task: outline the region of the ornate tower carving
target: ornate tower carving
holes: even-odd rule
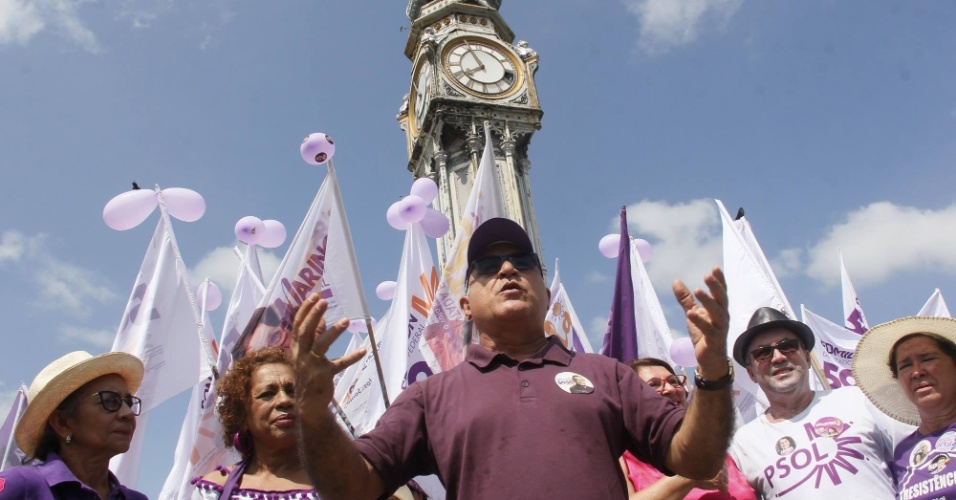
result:
[[[514,35],[498,11],[501,0],[410,0],[406,11],[412,23],[404,53],[412,62],[411,87],[397,118],[401,127],[406,133],[409,157],[408,168],[415,178],[430,177],[440,186],[434,205],[451,220],[451,229],[438,243],[439,262],[443,265],[456,235],[462,212],[477,172],[484,141],[483,122],[487,120],[491,125],[496,162],[508,217],[517,221],[527,230],[539,252],[540,247],[530,188],[528,148],[533,133],[540,128],[542,114],[534,82],[534,74],[538,67],[538,55],[522,40],[513,45]]]

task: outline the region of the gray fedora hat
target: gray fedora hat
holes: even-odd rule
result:
[[[748,329],[741,334],[734,343],[733,354],[735,360],[743,366],[749,366],[748,348],[753,337],[765,331],[776,328],[783,328],[791,331],[796,334],[801,341],[805,350],[810,351],[815,343],[814,334],[808,326],[800,321],[792,320],[783,313],[771,307],[763,307],[755,311],[748,324]]]

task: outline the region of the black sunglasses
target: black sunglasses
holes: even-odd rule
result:
[[[502,264],[506,261],[510,262],[515,269],[519,271],[523,271],[541,267],[537,254],[531,252],[507,255],[496,255],[481,257],[473,261],[470,266],[470,270],[474,270],[479,276],[495,274],[501,269]]]
[[[112,391],[105,390],[94,393],[89,397],[99,396],[102,407],[109,412],[114,413],[120,410],[122,404],[125,402],[135,416],[139,416],[141,411],[142,402],[140,398],[130,395],[124,397],[117,393]]]
[[[771,359],[774,350],[779,350],[784,356],[789,355],[794,353],[801,347],[801,343],[799,339],[792,338],[783,340],[775,344],[769,345],[761,346],[751,351],[750,354],[756,362],[763,362]]]

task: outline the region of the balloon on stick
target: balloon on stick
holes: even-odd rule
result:
[[[448,218],[439,211],[426,206],[426,210],[421,222],[422,227],[426,235],[433,238],[438,238],[443,236],[448,232],[450,225]]]
[[[167,211],[172,217],[185,222],[193,222],[200,219],[204,214],[206,207],[203,197],[197,192],[193,190],[185,188],[174,187],[161,190],[161,194],[163,198]]]
[[[430,204],[438,194],[438,186],[433,180],[427,177],[423,177],[416,180],[411,187],[410,194],[418,196],[423,200],[426,205]]]
[[[308,135],[303,141],[300,147],[300,152],[303,160],[310,164],[317,165],[325,163],[333,157],[335,153],[335,147],[334,142],[330,136],[321,132],[317,132]]]
[[[681,337],[674,340],[671,345],[669,354],[675,363],[683,367],[690,368],[697,366],[697,362],[695,350],[692,342],[689,337]]]
[[[220,288],[214,283],[208,280],[204,280],[199,286],[197,292],[197,300],[201,308],[205,303],[205,311],[211,311],[216,309],[222,304],[222,296]]]
[[[265,235],[266,230],[263,221],[256,217],[249,215],[241,218],[236,224],[234,229],[236,237],[242,242],[251,245],[259,243]]]
[[[621,236],[620,234],[609,234],[601,238],[598,246],[601,254],[607,258],[614,258],[618,257],[619,253],[620,240]]]
[[[150,189],[135,189],[120,194],[111,199],[103,209],[103,219],[107,226],[115,230],[123,231],[135,227],[144,221],[152,212],[156,208],[158,201],[155,191]]]
[[[376,288],[376,295],[379,299],[384,300],[391,300],[394,296],[397,285],[397,282],[393,281],[382,281]]]
[[[286,227],[279,221],[270,219],[262,221],[264,226],[264,234],[258,244],[265,248],[275,248],[283,244],[287,236]]]

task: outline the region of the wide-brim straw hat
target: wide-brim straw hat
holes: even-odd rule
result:
[[[897,420],[912,425],[919,425],[920,419],[918,409],[908,398],[905,391],[894,377],[888,363],[893,346],[902,338],[908,335],[920,333],[937,335],[956,344],[956,320],[950,318],[914,316],[897,319],[874,327],[862,336],[857,346],[852,363],[852,372],[857,385],[880,410]]]
[[[28,404],[16,427],[14,436],[18,446],[29,458],[33,456],[46,427],[48,419],[55,409],[72,393],[87,383],[104,375],[117,374],[124,379],[130,392],[134,393],[139,387],[143,377],[144,369],[143,363],[137,357],[121,352],[112,352],[94,356],[84,351],[75,351],[63,356],[49,364],[37,375],[31,384],[28,393]]]

